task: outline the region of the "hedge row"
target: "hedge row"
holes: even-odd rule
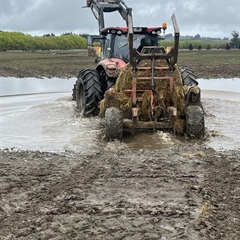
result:
[[[33,36],[19,32],[0,32],[0,51],[13,50],[21,50],[25,51],[30,50],[55,50],[59,49],[61,50],[82,49],[87,48],[87,41],[85,38],[78,35],[73,35],[51,36]]]
[[[66,50],[79,49],[83,49],[87,48],[87,41],[84,37],[77,35],[71,34],[67,34],[59,36],[50,35],[40,36],[33,36],[19,32],[0,32],[0,51],[13,50],[25,50],[23,51],[32,50]],[[231,43],[223,40],[217,41],[189,40],[179,41],[179,48],[182,49],[223,49],[227,49],[228,45],[231,47]],[[173,46],[173,41],[164,40],[159,44],[166,47],[169,46]]]

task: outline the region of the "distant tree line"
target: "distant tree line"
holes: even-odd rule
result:
[[[33,36],[19,32],[4,32],[0,31],[0,51],[13,50],[21,50],[25,51],[32,50],[63,50],[82,49],[87,48],[87,42],[86,38],[83,37],[78,35],[72,34],[63,34],[60,36],[56,36],[53,34],[46,34],[43,36]]]
[[[229,42],[221,40],[222,41],[215,41],[193,40],[180,40],[179,45],[179,49],[187,49],[191,50],[195,49],[199,50],[204,49],[210,50],[211,49],[227,49],[226,46],[229,45]],[[161,41],[160,45],[167,47],[168,46],[173,46],[174,43],[173,40],[169,40],[165,41]]]
[[[181,49],[187,49],[191,50],[195,49],[199,50],[204,49],[210,50],[211,49],[224,49],[228,50],[233,49],[240,49],[240,41],[239,34],[236,30],[231,33],[232,35],[232,39],[224,38],[223,39],[217,38],[206,38],[202,37],[198,34],[193,37],[191,36],[184,36],[180,38],[179,47]],[[172,34],[168,34],[167,36],[166,34],[166,40],[161,42],[161,45],[166,46],[172,46],[173,44],[173,36]]]
[[[88,34],[77,35],[70,32],[64,33],[60,36],[56,36],[52,33],[41,36],[33,36],[19,32],[6,32],[0,31],[0,51],[13,50],[21,50],[25,51],[32,50],[63,50],[82,49],[87,48],[87,40]],[[199,49],[197,50],[205,49],[209,50],[210,49],[240,49],[240,40],[238,31],[232,31],[232,39],[223,39],[203,38],[198,34],[193,37],[189,36],[181,37],[179,44],[179,49],[190,49],[188,50]],[[173,35],[171,34],[166,35],[166,40],[162,41],[161,44],[163,46],[173,46]]]
[[[240,49],[240,41],[239,32],[237,31],[233,31],[232,34],[232,38],[230,44],[230,46],[228,47],[232,48],[236,48]]]
[[[206,41],[204,40],[209,41],[218,41],[220,40],[229,41],[229,38],[223,37],[225,38],[217,38],[207,37],[203,37],[199,34],[194,35],[196,36],[191,36],[187,35],[185,36],[180,36],[180,40],[202,40]],[[166,34],[165,38],[168,40],[173,40],[174,37],[172,33],[168,33],[170,34]]]

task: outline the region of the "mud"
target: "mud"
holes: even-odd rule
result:
[[[238,239],[240,232],[240,210],[239,206],[240,192],[240,170],[239,151],[217,152],[207,148],[198,142],[188,142],[183,146],[173,145],[160,150],[136,150],[128,148],[124,143],[114,142],[107,144],[105,148],[93,154],[85,155],[69,152],[59,154],[35,151],[25,151],[1,150],[0,169],[0,239],[121,239],[227,239]]]
[[[15,77],[22,78],[31,77],[40,78],[45,77],[50,78],[54,77],[63,78],[67,78],[76,77],[80,69],[85,68],[95,68],[94,57],[88,57],[87,50],[83,49],[84,50],[72,51],[48,51],[26,52],[0,52],[1,57],[0,60],[0,76],[7,77]],[[185,66],[192,69],[199,78],[225,78],[238,77],[240,76],[239,59],[239,51],[213,50],[208,51],[179,51],[179,58],[178,62],[179,66]]]

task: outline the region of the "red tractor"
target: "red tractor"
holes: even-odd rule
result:
[[[174,30],[174,46],[167,50],[159,44],[164,37],[167,26],[165,22],[159,27],[133,27],[132,16],[132,9],[127,7],[124,1],[120,0],[87,0],[87,7],[90,7],[99,24],[99,36],[90,36],[88,41],[91,46],[94,40],[101,43],[101,53],[97,60],[97,65],[95,69],[81,69],[73,89],[73,98],[77,103],[77,107],[84,117],[96,116],[100,113],[105,117],[106,127],[106,134],[109,139],[121,139],[123,130],[126,129],[133,131],[135,129],[170,129],[178,133],[185,133],[190,137],[202,137],[204,134],[204,112],[201,105],[200,98],[200,90],[197,85],[196,77],[192,70],[185,68],[178,68],[177,63],[179,39],[179,31],[175,16],[173,14],[172,19]],[[113,12],[118,11],[126,23],[126,27],[105,27],[104,20],[104,13]],[[130,82],[126,83],[121,74],[124,69],[130,69],[127,76],[131,75]],[[125,103],[121,102],[123,97],[125,99]],[[181,121],[181,127],[177,127]],[[126,105],[126,99],[130,99],[129,100]],[[110,94],[110,98],[105,97]]]

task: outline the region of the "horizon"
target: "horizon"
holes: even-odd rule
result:
[[[0,32],[10,32],[8,33],[15,32],[22,33],[26,35],[31,35],[33,37],[41,37],[48,34],[54,34],[54,36],[59,36],[63,35],[67,33],[69,33],[73,35],[81,35],[79,36],[86,35],[97,35],[97,34],[79,33],[71,32],[73,31],[67,32],[68,31],[60,33],[59,32],[55,34],[54,32],[41,33],[31,32],[16,31],[2,30],[0,28]],[[200,41],[202,39],[207,39],[205,40],[210,39],[223,40],[230,41],[231,39],[231,37],[219,37],[203,36],[200,34],[198,33],[194,35],[188,35],[190,34],[184,35],[180,35],[180,38],[185,38],[190,37],[188,38],[193,38],[198,35],[200,35]],[[167,36],[173,33],[167,33],[166,36]],[[199,39],[190,39],[193,40],[199,40]]]

